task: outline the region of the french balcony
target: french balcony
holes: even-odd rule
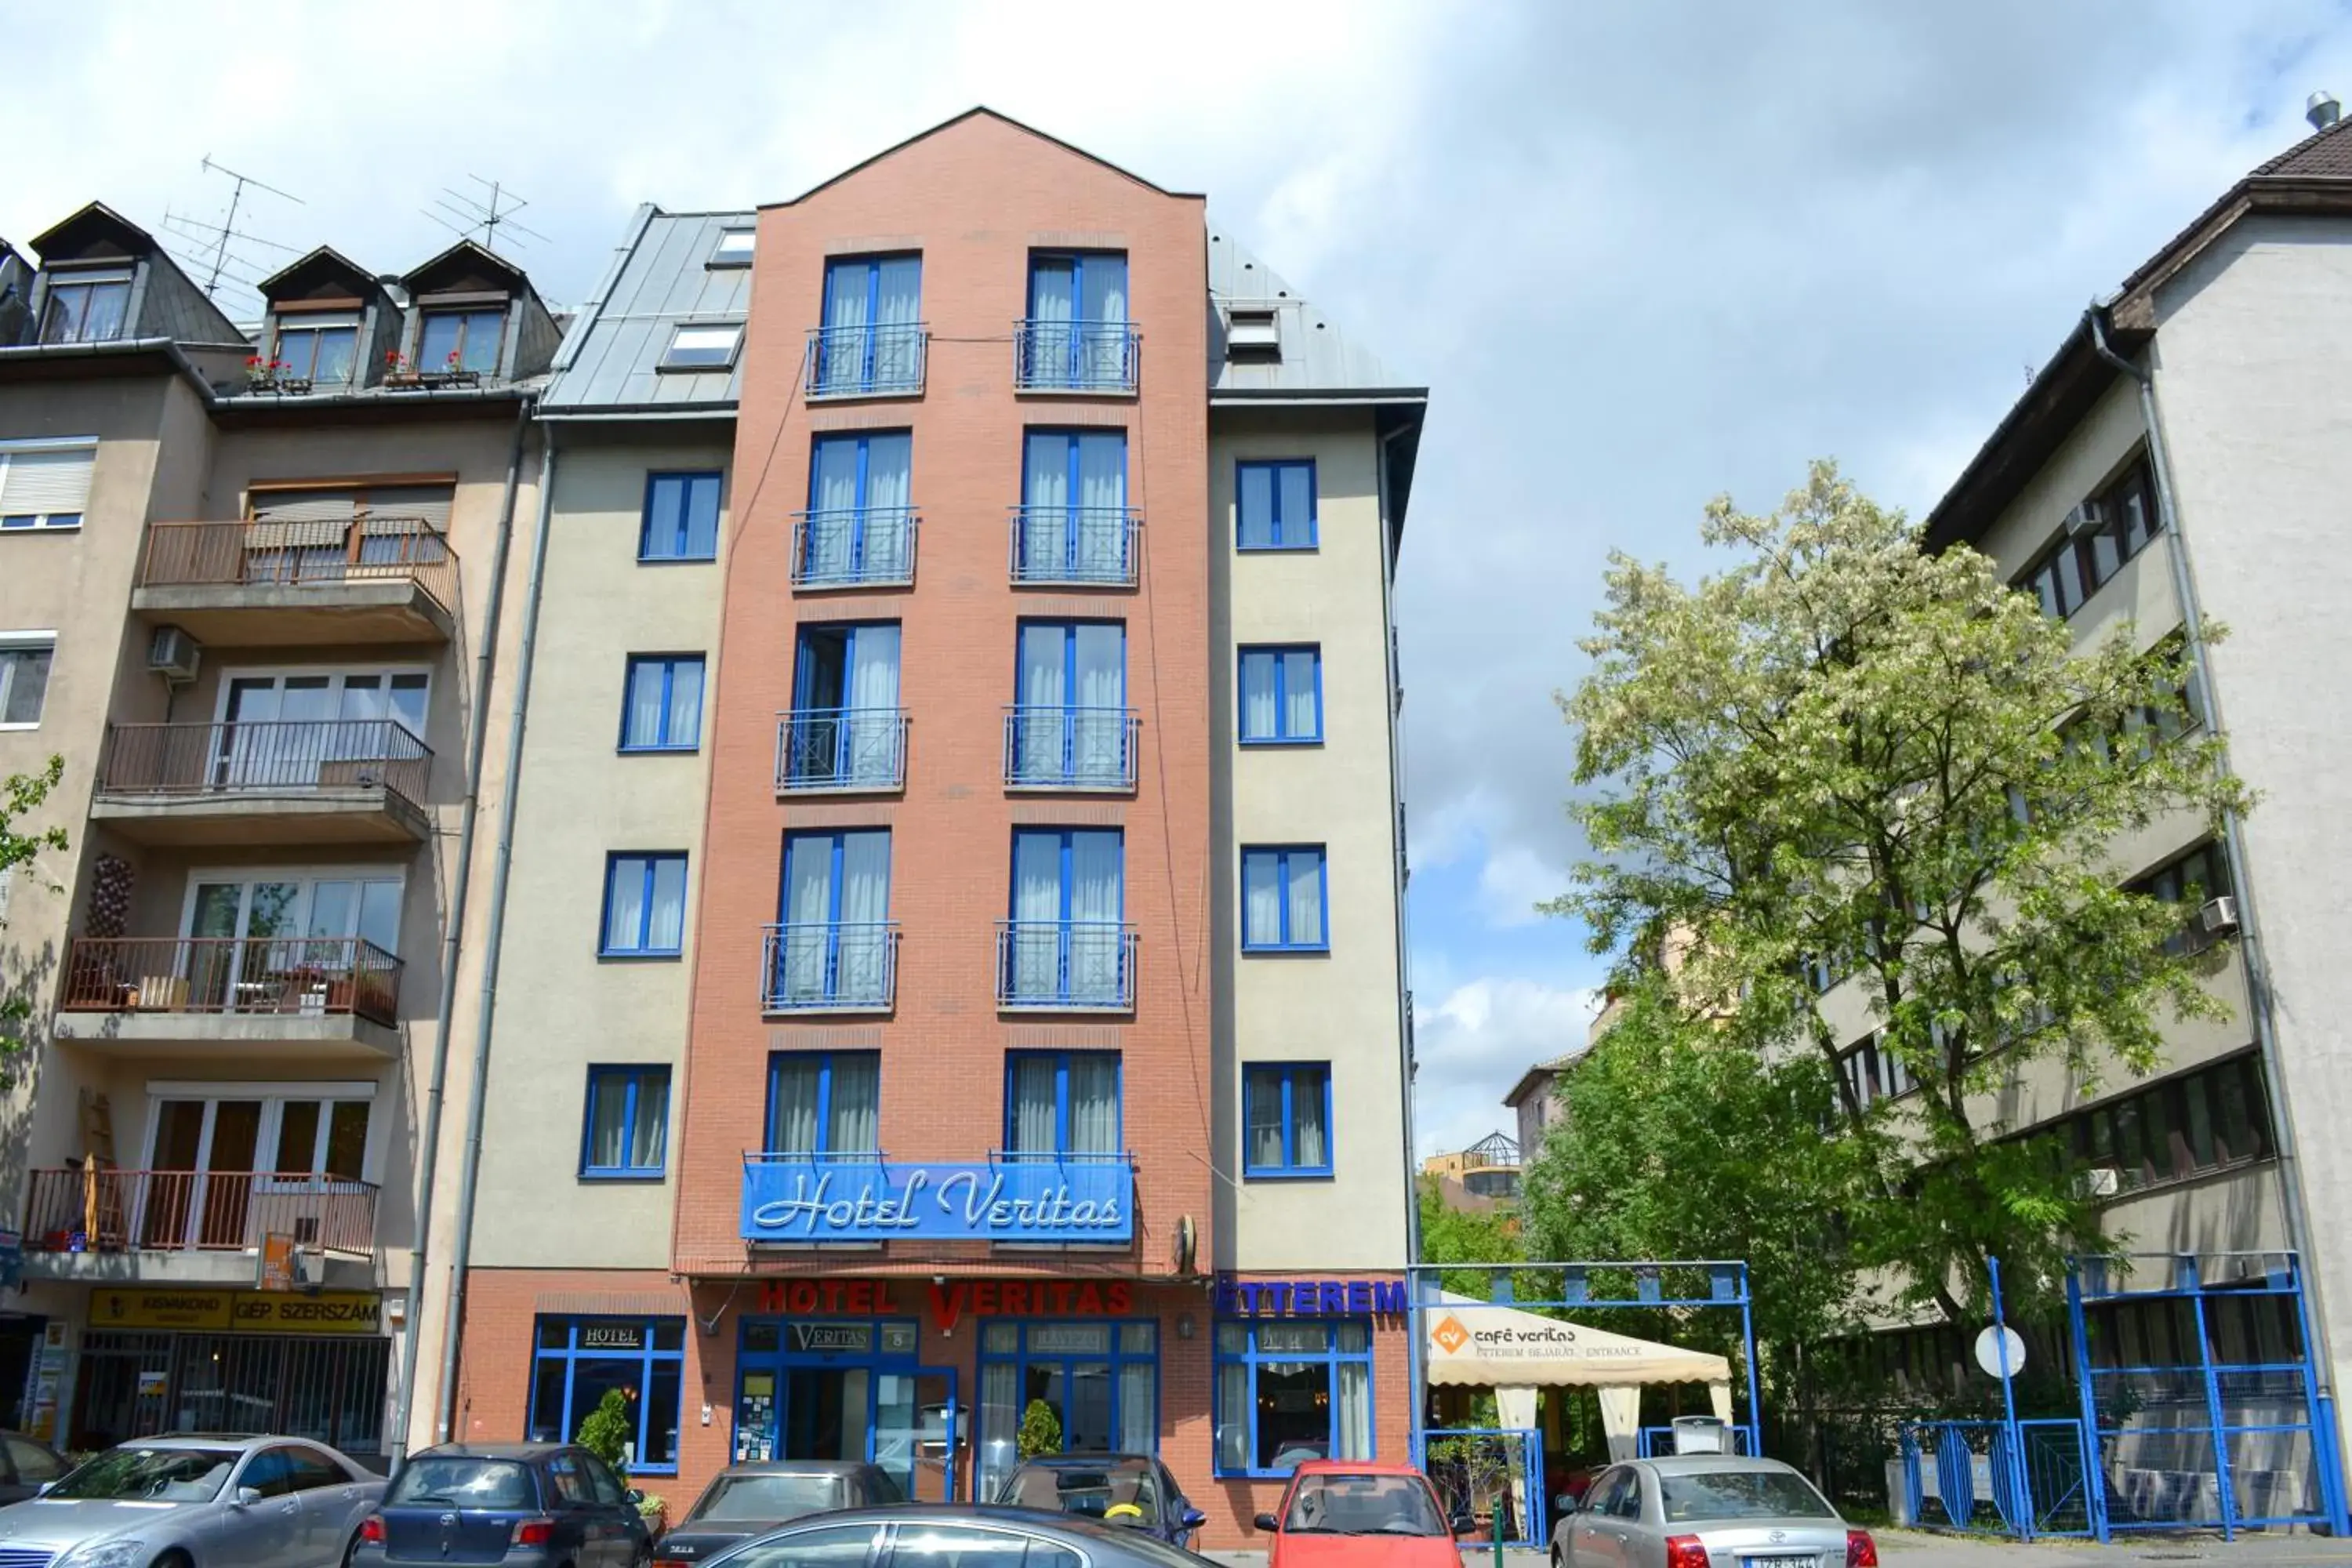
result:
[[[129,1055],[394,1058],[398,1056],[397,1005],[403,963],[374,944],[357,938],[262,938],[103,939],[84,937],[68,942],[52,1036],[90,1048]]]
[[[926,323],[909,323],[822,327],[809,331],[804,373],[806,397],[812,401],[872,397],[919,396],[924,392],[929,331]]]
[[[898,930],[895,922],[786,922],[765,928],[762,1011],[769,1014],[887,1013],[894,1005]]]
[[[829,793],[887,793],[902,790],[905,784],[908,719],[905,710],[872,708],[792,710],[778,716],[775,788],[779,796]]]
[[[1132,323],[1123,321],[1047,321],[1028,318],[1015,323],[1015,391],[1131,395],[1137,390],[1139,358],[1139,333]]]
[[[425,518],[378,516],[353,520],[158,522],[151,525],[132,609],[153,621],[179,625],[203,642],[245,647],[449,642],[454,634],[458,565],[443,532]]]
[[[1009,920],[997,923],[996,1001],[1001,1011],[1131,1013],[1135,1008],[1139,935],[1134,925],[1114,921]]]
[[[394,719],[108,725],[90,814],[131,839],[149,844],[306,844],[423,841],[432,827],[424,806],[433,752]]]
[[[23,1237],[26,1278],[87,1282],[252,1287],[256,1280],[266,1239],[283,1237],[303,1258],[296,1275],[306,1283],[373,1288],[379,1188],[373,1184],[321,1174],[173,1170],[125,1170],[68,1167],[32,1170]]]
[[[1134,1239],[1134,1167],[1129,1154],[993,1154],[985,1162],[896,1163],[878,1152],[838,1154],[763,1152],[744,1154],[740,1233],[749,1244],[793,1247],[835,1245],[871,1247],[886,1242],[982,1242],[1022,1246],[1118,1246]]]
[[[913,583],[919,518],[914,507],[829,509],[795,513],[791,582],[796,590],[906,587]]]
[[[1140,721],[1134,710],[1125,708],[1014,705],[1004,715],[1004,780],[1008,788],[1027,791],[1125,792],[1136,788]]]
[[[1122,507],[1021,506],[1013,510],[1009,546],[1010,576],[1013,584],[1094,587],[1133,587],[1137,585],[1140,524],[1139,512]]]

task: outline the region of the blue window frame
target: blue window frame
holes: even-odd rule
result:
[[[659,1178],[665,1173],[671,1071],[668,1066],[593,1066],[588,1069],[587,1096],[580,1172],[583,1177],[604,1179]]]
[[[1324,738],[1319,646],[1304,645],[1286,647],[1244,647],[1239,650],[1239,739],[1244,744],[1320,744]]]
[[[794,582],[803,586],[836,586],[910,582],[916,522],[910,500],[911,434],[904,430],[818,436],[813,440],[808,505],[795,542]]]
[[[693,752],[698,748],[705,672],[705,656],[698,655],[632,655],[627,661],[619,750],[625,752]]]
[[[920,256],[905,254],[833,258],[826,266],[821,325],[814,335],[809,369],[810,393],[820,396],[920,392],[923,384],[924,334],[920,323]]]
[[[1064,1322],[1008,1318],[989,1319],[982,1326],[978,1363],[980,1387],[977,1496],[991,1497],[1013,1469],[1019,1421],[1031,1400],[1042,1400],[1056,1412],[1065,1452],[1156,1453],[1160,1447],[1158,1325],[1154,1322],[1093,1318]]]
[[[1116,1154],[1123,1149],[1122,1067],[1118,1052],[1059,1052],[1022,1050],[1007,1054],[1004,1148],[1008,1153],[1027,1155]]]
[[[1242,944],[1244,952],[1328,952],[1328,881],[1325,852],[1321,846],[1246,847],[1242,855]]]
[[[1016,386],[1024,389],[1128,391],[1136,385],[1138,337],[1129,322],[1128,258],[1122,251],[1032,253],[1027,306],[1017,345]]]
[[[687,857],[684,852],[615,852],[608,855],[601,926],[600,955],[610,957],[677,957],[682,952],[686,889]]]
[[[1017,512],[1012,577],[1015,582],[1131,584],[1137,575],[1133,550],[1134,518],[1128,506],[1128,450],[1126,431],[1116,429],[1030,429],[1024,437],[1022,501]]]
[[[640,535],[639,558],[641,562],[682,561],[708,562],[716,559],[721,476],[719,472],[649,472]]]
[[[1015,829],[1009,917],[1001,936],[999,1001],[1015,1006],[1060,1005],[1085,1008],[1129,1006],[1133,1001],[1132,945],[1123,914],[1123,837],[1118,829]]]
[[[508,312],[502,306],[484,309],[426,310],[422,317],[416,362],[417,371],[428,374],[456,370],[488,374],[498,372]]]
[[[1130,787],[1136,780],[1135,725],[1127,706],[1125,679],[1126,628],[1122,622],[1020,621],[1016,639],[1015,702],[1007,721],[1006,781],[1013,784],[1100,788]]]
[[[1318,546],[1317,466],[1312,459],[1240,462],[1237,470],[1237,548],[1244,550],[1311,550]]]
[[[1254,1177],[1321,1177],[1332,1174],[1332,1092],[1329,1063],[1251,1063],[1244,1068],[1244,1174]]]
[[[878,1095],[880,1056],[876,1050],[840,1052],[774,1052],[770,1057],[765,1152],[775,1153],[876,1156],[878,1152]]]
[[[1218,1321],[1215,1329],[1214,1445],[1213,1471],[1219,1476],[1285,1477],[1307,1458],[1375,1459],[1370,1322],[1364,1319],[1306,1319],[1294,1317]]]
[[[893,1000],[895,928],[888,920],[891,835],[887,828],[838,832],[797,832],[785,835],[779,910],[764,995],[769,1011],[886,1007]]]
[[[624,1469],[629,1474],[676,1474],[683,1386],[684,1318],[582,1318],[542,1316],[536,1319],[529,1436],[531,1442],[570,1442],[609,1389],[622,1390],[635,1428],[624,1455]]]

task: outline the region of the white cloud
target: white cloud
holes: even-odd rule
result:
[[[1512,1115],[1500,1105],[1502,1097],[1530,1065],[1580,1047],[1599,997],[1596,990],[1559,987],[1528,978],[1487,976],[1463,983],[1416,1016],[1416,1139],[1421,1155],[1462,1148],[1498,1128],[1510,1131]]]
[[[1531,847],[1513,843],[1488,853],[1479,871],[1479,894],[1482,911],[1489,924],[1505,928],[1534,924],[1549,918],[1536,909],[1538,902],[1558,897],[1568,888],[1568,873]]]

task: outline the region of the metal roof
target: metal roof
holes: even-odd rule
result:
[[[713,268],[709,265],[722,229],[755,227],[756,216],[751,210],[673,215],[649,204],[640,209],[597,297],[576,315],[555,358],[554,377],[541,405],[549,415],[616,413],[732,415],[740,395],[740,351],[733,366],[725,371],[665,372],[657,369],[677,326],[740,324],[747,320],[752,269],[742,266]]]
[[[1365,401],[1379,401],[1366,395],[1385,394],[1399,401],[1425,400],[1427,388],[1395,378],[1369,349],[1353,341],[1260,258],[1232,237],[1213,217],[1208,238],[1208,278],[1212,307],[1208,373],[1212,396],[1271,396],[1352,394]],[[1279,336],[1279,355],[1235,362],[1227,355],[1226,329],[1231,310],[1272,310]]]

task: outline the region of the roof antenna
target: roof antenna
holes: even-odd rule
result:
[[[2310,95],[2306,102],[2305,118],[2315,132],[2326,131],[2338,121],[2341,111],[2340,102],[2332,93],[2324,89]]]
[[[471,174],[467,175],[488,193],[486,198],[445,187],[434,205],[444,212],[421,209],[423,215],[466,239],[471,239],[478,229],[483,248],[494,250],[500,229],[543,242],[548,237],[517,222],[513,215],[530,204],[499,183]]]
[[[208,299],[213,298],[227,259],[227,241],[235,228],[238,208],[247,184],[299,205],[305,205],[300,198],[216,163],[205,154],[199,166],[205,172],[217,172],[232,177],[235,184],[227,214],[222,225],[210,265],[211,270],[205,288]]]

